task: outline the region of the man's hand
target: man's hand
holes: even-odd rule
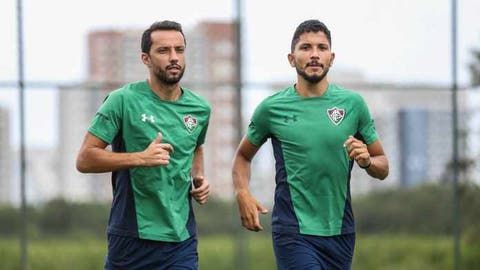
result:
[[[360,167],[364,167],[365,168],[370,166],[371,162],[371,160],[369,152],[366,144],[350,135],[343,145],[346,149],[350,158],[350,159],[354,159],[358,164]]]
[[[202,176],[194,176],[192,180],[193,189],[189,192],[192,196],[198,203],[202,205],[206,203],[208,199],[210,191],[208,181]]]
[[[150,143],[150,144],[143,152],[139,152],[143,161],[143,167],[149,167],[161,165],[165,166],[169,164],[170,152],[173,153],[174,150],[171,144],[165,143],[161,143],[163,137],[161,133],[159,132],[156,139]]]
[[[240,215],[242,223],[242,226],[249,230],[254,231],[259,231],[264,230],[260,223],[259,217],[259,213],[263,214],[267,214],[268,210],[264,207],[247,191],[241,191],[237,193],[237,199],[239,210]]]

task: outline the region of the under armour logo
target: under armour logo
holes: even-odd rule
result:
[[[153,115],[146,116],[148,115],[145,114],[140,115],[142,116],[142,119],[140,119],[144,122],[146,122],[147,118],[151,123],[154,123],[155,122],[154,117]]]
[[[284,123],[289,123],[296,122],[297,120],[297,115],[293,115],[291,116],[284,116]]]

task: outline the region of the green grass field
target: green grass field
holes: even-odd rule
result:
[[[410,236],[406,235],[374,235],[357,237],[357,241],[353,269],[422,270],[440,270],[453,268],[453,250],[451,237]],[[61,270],[102,269],[106,246],[106,242],[101,239],[83,237],[78,239],[53,239],[33,240],[29,241],[29,267],[33,270]],[[233,269],[235,258],[234,240],[232,236],[209,236],[200,238],[199,244],[200,264],[200,269],[206,270],[213,269]],[[267,234],[245,234],[248,245],[248,268],[254,270],[263,270],[276,269],[271,244],[271,239]],[[0,239],[0,269],[6,269],[11,270],[20,269],[19,262],[19,244],[17,239]],[[478,258],[478,250],[463,248],[463,252],[472,254],[472,258],[463,260],[463,269],[473,270],[480,269],[480,262]]]

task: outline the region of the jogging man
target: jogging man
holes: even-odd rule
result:
[[[251,119],[246,136],[242,139],[235,155],[232,173],[242,224],[247,230],[258,231],[263,229],[259,221],[259,213],[266,214],[267,210],[250,194],[249,185],[251,161],[260,147],[267,139],[271,139],[276,163],[276,185],[274,206],[272,216],[272,232],[274,250],[278,269],[336,269],[343,270],[350,269],[354,252],[355,231],[350,194],[350,173],[355,162],[371,176],[383,180],[388,176],[388,162],[367,106],[359,94],[329,83],[326,76],[333,63],[335,55],[332,51],[330,31],[323,23],[317,20],[307,20],[299,25],[294,33],[288,58],[290,65],[297,70],[297,83],[265,99],[256,109]]]
[[[141,59],[150,72],[147,80],[128,84],[110,93],[98,111],[90,125],[77,159],[77,167],[80,172],[87,173],[112,172],[113,200],[108,227],[108,252],[105,262],[105,269],[198,269],[197,241],[195,220],[191,203],[191,196],[200,204],[206,203],[209,193],[209,185],[203,170],[203,148],[210,115],[210,105],[202,98],[190,90],[180,86],[179,82],[185,70],[185,56],[186,44],[181,25],[172,21],[163,21],[152,24],[143,34],[141,44]],[[111,145],[112,151],[106,149],[107,145]]]

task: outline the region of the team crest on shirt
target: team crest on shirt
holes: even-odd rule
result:
[[[335,125],[339,125],[342,121],[344,118],[345,114],[345,110],[336,107],[332,107],[334,108],[327,109],[327,113],[330,119]]]
[[[189,133],[191,133],[196,129],[198,121],[197,122],[197,118],[196,118],[191,115],[187,115],[183,117],[183,121],[185,126]]]

